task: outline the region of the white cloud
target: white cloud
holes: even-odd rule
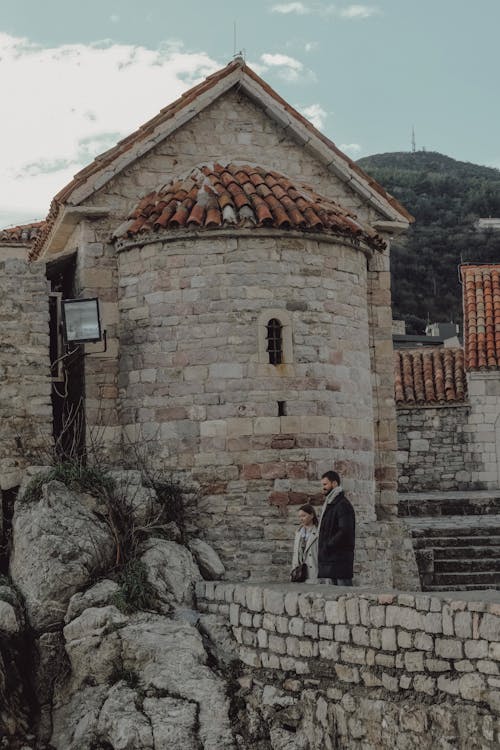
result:
[[[187,88],[219,68],[220,64],[204,53],[186,53],[179,43],[169,43],[156,50],[106,41],[89,45],[77,44],[48,48],[33,44],[29,40],[0,33],[0,75],[3,102],[16,102],[0,120],[0,215],[3,225],[16,222],[21,213],[33,218],[45,216],[51,199],[76,173],[99,153],[106,150],[178,96]]]
[[[379,14],[378,8],[372,6],[360,5],[355,4],[346,7],[339,10],[339,14],[341,18],[354,20],[365,19],[373,16]]]
[[[315,50],[319,47],[319,43],[316,41],[311,41],[313,42],[308,42],[304,44],[304,49],[306,52],[310,52]]]
[[[311,105],[300,109],[301,113],[317,128],[320,130],[322,129],[326,121],[327,113],[317,102]]]
[[[313,14],[325,17],[329,16],[347,20],[357,20],[369,18],[380,13],[379,9],[373,6],[354,4],[339,8],[332,4],[313,1],[309,4],[297,2],[282,3],[271,6],[270,10],[272,13],[303,15]]]
[[[302,62],[290,56],[279,53],[263,53],[260,58],[260,63],[256,65],[252,64],[254,70],[261,75],[272,68],[280,78],[290,83],[306,80],[314,81],[315,77],[313,72],[305,67]]]
[[[271,12],[275,13],[286,14],[290,14],[294,13],[300,15],[305,15],[311,13],[311,8],[307,7],[301,2],[289,2],[291,3],[278,4],[271,7]]]
[[[357,158],[362,151],[361,145],[356,143],[352,143],[348,144],[340,144],[339,149],[353,158]]]

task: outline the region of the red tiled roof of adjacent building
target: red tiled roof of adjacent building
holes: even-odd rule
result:
[[[216,164],[211,166],[203,165],[195,168],[184,178],[176,179],[143,197],[126,222],[116,230],[115,237],[125,238],[163,229],[216,229],[222,227],[270,227],[279,229],[326,233],[346,236],[357,241],[361,240],[375,249],[382,249],[386,244],[374,230],[358,221],[355,215],[334,202],[319,195],[309,186],[294,183],[286,177],[274,171],[257,166],[233,164],[225,165]]]
[[[416,350],[398,350],[394,352],[395,396],[396,403],[400,406],[411,405],[426,405],[462,402],[466,399],[467,389],[464,367],[464,351],[460,348],[431,348],[423,347]]]
[[[0,243],[4,242],[5,243],[33,244],[36,239],[39,235],[45,221],[40,221],[31,223],[0,229]]]
[[[467,370],[500,369],[500,264],[493,265],[461,265],[461,273],[463,288],[464,333],[465,361]]]
[[[136,144],[146,140],[151,136],[157,127],[172,118],[195,101],[199,97],[214,87],[220,82],[239,68],[291,115],[344,161],[346,165],[368,185],[370,189],[377,193],[397,212],[410,223],[414,221],[414,217],[391,195],[385,191],[383,187],[367,174],[329,139],[319,131],[302,115],[277,94],[272,88],[238,57],[226,66],[187,91],[179,98],[164,108],[154,117],[145,123],[134,132],[117,143],[117,145],[95,158],[93,162],[77,173],[74,177],[53,199],[47,216],[45,225],[37,240],[31,254],[32,259],[37,258],[62,206],[67,203],[72,193],[85,183],[88,178],[106,167],[123,154],[132,149]]]

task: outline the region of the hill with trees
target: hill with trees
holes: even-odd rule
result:
[[[393,317],[407,321],[407,333],[423,333],[426,322],[461,322],[462,312],[461,289],[458,271],[459,263],[500,262],[500,231],[481,230],[476,227],[477,218],[500,217],[500,170],[459,161],[436,152],[417,151],[379,154],[359,159],[358,164],[403,204],[416,220],[404,237],[396,239],[392,245]]]

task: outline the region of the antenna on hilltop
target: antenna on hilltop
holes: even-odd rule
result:
[[[233,21],[233,57],[236,57],[236,40],[237,34],[236,21]]]
[[[416,152],[416,148],[415,129],[413,125],[412,127],[412,138],[411,143],[412,149],[412,153],[414,153]]]

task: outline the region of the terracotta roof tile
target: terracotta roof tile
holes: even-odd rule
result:
[[[394,352],[395,399],[398,406],[442,404],[458,402],[463,402],[466,398],[467,389],[464,367],[464,351],[460,348],[433,348],[423,347],[416,350],[398,350]]]
[[[83,185],[89,177],[112,164],[115,159],[128,152],[137,144],[148,139],[154,132],[157,127],[172,118],[190,105],[199,97],[214,87],[238,68],[259,86],[291,115],[346,163],[346,165],[408,221],[413,223],[414,219],[399,202],[337,147],[333,142],[314,127],[311,122],[290,105],[261,78],[238,57],[222,69],[209,76],[205,80],[191,88],[128,136],[118,142],[115,146],[95,158],[94,161],[78,172],[74,177],[53,199],[43,228],[31,252],[31,258],[36,258],[41,253],[45,240],[49,234],[61,207],[68,202],[73,192]]]
[[[254,165],[215,165],[210,166],[204,165],[194,168],[187,178],[173,180],[142,198],[125,223],[116,230],[114,236],[120,239],[165,228],[170,229],[193,226],[205,229],[227,225],[242,227],[254,226],[317,232],[346,236],[357,241],[362,241],[375,249],[381,249],[386,245],[381,237],[370,227],[359,222],[354,214],[350,213],[338,204],[317,194],[312,188],[304,185],[294,186],[289,179],[279,174]]]
[[[45,222],[41,221],[22,225],[0,229],[0,242],[15,243],[26,244],[30,245],[34,243],[36,239],[39,235]]]
[[[500,264],[495,265],[467,266],[461,266],[461,273],[463,289],[464,335],[465,361],[467,370],[500,369]]]

